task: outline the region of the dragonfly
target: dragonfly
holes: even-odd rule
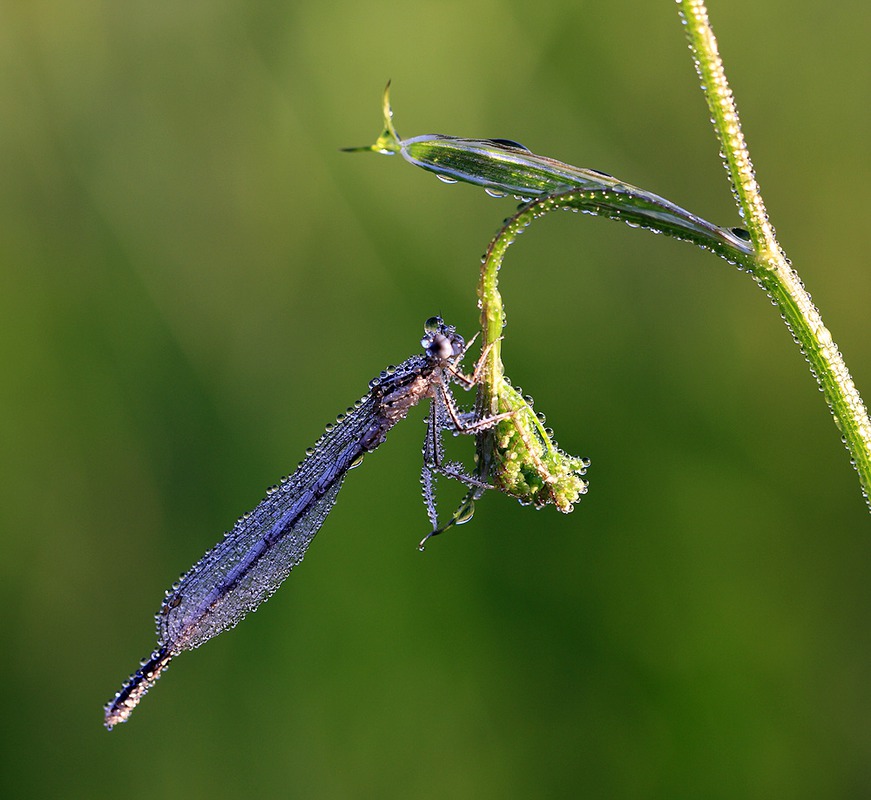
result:
[[[104,708],[104,724],[109,730],[126,720],[175,657],[233,627],[270,597],[300,561],[332,508],[347,473],[384,442],[389,431],[424,399],[430,400],[421,482],[433,536],[463,518],[456,513],[449,524],[439,527],[435,495],[436,474],[442,474],[472,486],[476,495],[491,487],[482,480],[466,472],[459,462],[444,462],[443,431],[475,434],[512,414],[498,414],[485,418],[460,410],[450,389],[453,382],[469,390],[480,381],[481,358],[470,376],[461,371],[460,364],[470,345],[438,316],[426,320],[421,345],[425,351],[383,371],[370,382],[368,392],[333,423],[307,453],[295,472],[270,489],[257,508],[239,518],[234,527],[168,590],[156,616],[158,645]]]

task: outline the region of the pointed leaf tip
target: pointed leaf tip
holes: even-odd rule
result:
[[[379,137],[372,145],[359,147],[341,148],[341,152],[358,152],[369,151],[389,155],[402,151],[402,142],[393,125],[392,118],[393,114],[389,99],[390,81],[388,81],[383,93],[382,100],[383,128]]]

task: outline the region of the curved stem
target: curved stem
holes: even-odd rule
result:
[[[679,0],[682,18],[736,197],[749,231],[755,254],[755,277],[779,308],[786,323],[804,354],[821,388],[859,476],[863,496],[871,511],[871,420],[839,350],[798,275],[791,266],[777,240],[762,199],[741,127],[734,99],[725,74],[703,0]]]
[[[540,215],[556,208],[569,208],[607,217],[700,245],[750,273],[774,301],[805,356],[821,388],[858,473],[863,495],[871,510],[871,420],[840,353],[804,286],[779,246],[762,201],[737,114],[703,0],[678,0],[693,55],[733,184],[736,202],[749,230],[714,225],[659,196],[598,171],[576,167],[534,153],[515,142],[500,139],[485,140],[430,134],[402,140],[395,131],[387,88],[382,103],[384,123],[381,135],[373,145],[353,149],[400,155],[403,159],[434,174],[447,183],[465,182],[484,187],[491,195],[514,195],[527,203],[497,234],[484,261],[479,289],[486,345],[490,344],[479,402],[481,413],[494,413],[498,404],[504,411],[524,402],[517,392],[510,392],[502,370],[499,339],[504,315],[496,281],[498,268],[516,232]],[[489,457],[484,446],[507,426],[501,425],[482,435],[479,447],[480,468],[486,470]],[[550,433],[532,421],[535,416],[527,409],[522,416],[530,419],[524,445],[534,445],[529,431],[543,432],[542,446],[547,450]],[[537,468],[550,481],[547,469]]]

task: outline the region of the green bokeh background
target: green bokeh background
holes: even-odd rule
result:
[[[405,137],[430,132],[515,138],[539,152],[618,175],[724,225],[738,223],[673,3],[353,2],[31,0],[0,5],[0,428],[5,468],[0,486],[2,618],[0,792],[4,797],[127,798],[868,797],[871,788],[871,522],[839,438],[805,364],[773,308],[750,280],[703,251],[605,221],[565,214],[539,221],[510,252],[501,278],[509,319],[504,348],[507,372],[536,399],[566,449],[592,458],[590,493],[571,516],[522,508],[504,496],[487,496],[471,524],[415,551],[428,526],[418,494],[420,411],[353,474],[306,560],[274,599],[238,629],[179,659],[127,725],[109,734],[101,726],[101,706],[154,644],[152,620],[165,588],[283,473],[383,367],[417,352],[423,319],[437,312],[469,334],[475,329],[478,256],[512,204],[466,186],[447,187],[398,160],[337,152],[378,135],[380,90],[391,77],[397,128]],[[859,388],[871,393],[868,226],[871,5],[712,1],[713,17],[773,222],[847,358]],[[446,509],[461,494],[446,487]]]

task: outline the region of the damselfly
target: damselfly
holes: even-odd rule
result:
[[[427,320],[421,344],[425,352],[386,370],[370,382],[369,391],[320,438],[294,473],[273,488],[255,509],[238,520],[233,528],[169,590],[156,617],[158,638],[157,647],[105,708],[105,724],[108,729],[125,720],[175,656],[198,646],[235,625],[274,593],[301,559],[331,509],[347,472],[384,441],[389,430],[408,414],[409,409],[425,398],[431,400],[422,476],[425,501],[434,532],[440,532],[434,496],[434,473],[439,472],[471,485],[479,495],[488,485],[465,472],[460,465],[443,463],[442,432],[476,433],[509,414],[483,419],[459,411],[449,388],[454,381],[470,389],[478,380],[477,372],[467,377],[458,367],[468,347],[454,329],[437,317]]]

